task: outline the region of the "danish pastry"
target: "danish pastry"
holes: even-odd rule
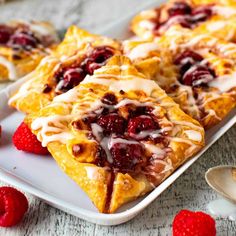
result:
[[[57,34],[54,28],[50,23],[46,22],[40,22],[34,21],[30,22],[22,21],[12,21],[6,24],[0,24],[0,80],[16,80],[21,77],[34,70],[39,63],[41,59],[49,53],[51,48],[55,46],[59,41]]]
[[[218,37],[232,41],[236,41],[236,25],[235,21],[236,11],[236,4],[234,0],[222,0],[218,1],[212,0],[172,0],[168,2],[155,9],[143,11],[133,18],[131,25],[131,29],[135,34],[144,39],[152,39],[163,34],[170,26],[174,25],[178,25],[184,28],[188,28],[198,32],[202,34],[209,33],[216,37]]]
[[[188,29],[183,29],[179,26],[172,26],[163,35],[154,42],[140,41],[128,41],[124,42],[124,50],[127,56],[131,58],[135,66],[143,73],[151,79],[153,79],[166,91],[168,95],[174,99],[186,113],[196,119],[207,129],[218,123],[235,107],[236,101],[236,80],[235,76],[236,70],[236,44],[224,41],[206,34],[200,35]]]
[[[15,95],[10,99],[9,104],[14,107],[23,112],[30,113],[38,110],[52,100],[56,96],[69,90],[80,83],[84,79],[87,74],[93,74],[93,71],[105,64],[107,59],[120,52],[120,43],[114,40],[100,36],[91,34],[72,25],[68,30],[62,43],[47,57],[43,59],[38,67],[31,74],[27,75],[27,81],[23,84]]]
[[[63,171],[73,179],[88,195],[100,212],[113,213],[122,205],[152,190],[173,172],[177,168],[200,149],[204,144],[204,131],[200,124],[182,111],[179,107],[154,81],[146,79],[144,75],[137,71],[128,58],[121,56],[113,56],[106,65],[96,70],[93,75],[88,75],[80,84],[69,91],[54,98],[50,104],[44,107],[38,112],[30,114],[26,117],[25,121],[41,142],[43,146],[46,146]]]

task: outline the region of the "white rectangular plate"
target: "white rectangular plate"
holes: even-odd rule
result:
[[[226,119],[218,125],[207,132],[206,139],[206,145],[204,149],[190,160],[183,165],[168,178],[159,186],[149,194],[130,203],[125,205],[115,214],[102,214],[98,212],[84,192],[68,177],[61,171],[55,162],[52,157],[43,157],[22,152],[16,150],[12,144],[11,139],[14,132],[18,126],[22,122],[24,115],[13,110],[8,107],[7,102],[11,94],[22,84],[25,78],[11,85],[6,89],[0,92],[0,122],[3,129],[2,138],[0,146],[0,179],[42,199],[51,205],[63,210],[88,221],[104,225],[116,225],[127,221],[131,219],[135,216],[154,200],[171,184],[191,165],[218,139],[236,122],[236,110],[232,111]],[[131,18],[135,13],[108,27],[103,33],[110,36],[122,39],[129,37],[128,25]],[[142,7],[136,11],[149,7],[156,6],[157,2]]]

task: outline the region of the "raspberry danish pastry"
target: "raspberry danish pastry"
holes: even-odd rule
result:
[[[99,69],[95,70],[94,75],[88,75],[80,84],[69,91],[54,98],[50,104],[44,107],[38,112],[27,116],[25,121],[41,142],[43,146],[46,146],[63,171],[73,179],[88,195],[100,212],[109,213],[115,212],[120,206],[141,196],[155,188],[177,168],[200,149],[204,144],[204,131],[200,124],[182,111],[179,107],[154,81],[147,79],[132,66],[130,60],[123,56],[114,56],[106,65]]]
[[[235,75],[236,71],[236,44],[227,42],[213,37],[209,35],[199,35],[187,29],[181,31],[180,26],[172,26],[165,34],[154,42],[140,42],[128,41],[124,42],[124,50],[127,56],[131,58],[136,67],[149,78],[155,80],[161,88],[165,90],[169,96],[173,98],[187,114],[198,120],[206,129],[216,124],[224,118],[236,105],[236,79]]]
[[[16,80],[21,77],[34,70],[39,63],[42,58],[49,54],[51,48],[55,46],[59,41],[57,34],[54,28],[50,23],[46,22],[40,22],[34,21],[30,22],[20,21],[13,21],[6,24],[0,24],[0,80]]]
[[[133,18],[131,25],[131,30],[138,36],[145,39],[152,39],[161,35],[170,27],[174,25],[178,25],[184,28],[188,28],[198,32],[202,34],[206,33],[210,33],[217,37],[231,41],[236,40],[236,25],[235,21],[236,11],[236,5],[235,1],[231,0],[223,0],[219,1],[211,0],[172,0],[168,2],[155,9],[143,11]]]
[[[27,75],[26,81],[20,88],[16,94],[10,99],[9,104],[21,111],[28,113],[38,110],[53,99],[54,97],[71,89],[80,83],[84,79],[87,74],[92,75],[94,70],[104,65],[109,57],[120,52],[120,43],[108,38],[91,34],[72,25],[68,30],[63,41],[51,54],[51,55],[43,59],[38,67],[31,74]]]

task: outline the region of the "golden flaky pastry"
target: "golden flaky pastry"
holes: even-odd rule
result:
[[[131,23],[131,30],[137,35],[142,38],[147,39],[152,39],[161,35],[171,26],[175,25],[179,25],[183,28],[188,28],[199,33],[209,33],[217,37],[231,41],[236,41],[236,24],[235,20],[236,14],[236,2],[233,0],[221,0],[217,1],[213,0],[172,0],[156,8],[143,11],[134,17]]]
[[[121,56],[114,56],[105,66],[95,71],[94,75],[88,76],[79,85],[67,92],[54,98],[51,104],[43,108],[37,113],[28,115],[25,121],[41,142],[43,146],[46,146],[63,171],[73,179],[88,195],[100,212],[113,213],[122,205],[150,191],[158,185],[178,167],[201,148],[204,144],[204,131],[200,124],[182,111],[179,107],[154,81],[147,79],[135,69],[128,58]]]
[[[102,36],[91,34],[75,26],[71,26],[68,30],[63,41],[51,54],[51,55],[43,59],[39,66],[28,76],[27,82],[23,84],[15,95],[10,99],[9,104],[21,111],[28,113],[37,111],[49,102],[56,96],[65,92],[71,89],[82,81],[87,74],[93,74],[93,71],[106,63],[107,59],[114,55],[120,53],[120,43],[114,40]]]
[[[169,96],[173,98],[187,114],[198,120],[206,129],[211,127],[220,121],[235,107],[236,103],[236,44],[227,42],[213,37],[206,34],[199,35],[188,29],[183,29],[179,26],[173,26],[168,29],[164,35],[154,42],[128,41],[124,42],[124,51],[128,57],[130,57],[137,68],[149,78],[155,80],[159,86],[165,90]]]
[[[12,21],[5,24],[0,24],[0,80],[16,80],[30,72],[36,68],[42,58],[49,54],[51,50],[59,41],[57,34],[54,28],[50,23],[46,22],[30,21],[32,22],[20,21]]]

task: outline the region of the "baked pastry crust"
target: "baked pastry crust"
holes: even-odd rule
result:
[[[87,69],[87,65],[95,60],[95,65],[97,69],[105,63],[107,58],[114,54],[120,54],[120,43],[114,40],[102,36],[91,34],[75,26],[71,26],[68,30],[62,43],[47,57],[43,59],[35,71],[28,75],[26,81],[9,101],[9,104],[20,111],[27,113],[37,111],[52,100],[56,96],[68,90],[78,84],[85,76],[88,72]],[[72,69],[72,73],[68,75],[67,72],[67,78],[64,77],[67,71]],[[92,54],[93,58],[91,60],[90,58]],[[73,75],[74,71],[77,75]]]
[[[94,75],[86,77],[84,81],[69,91],[54,98],[50,104],[42,108],[39,112],[30,114],[26,117],[25,121],[44,146],[46,146],[63,171],[73,179],[88,195],[100,212],[113,213],[122,205],[150,191],[158,185],[165,179],[177,168],[189,158],[201,149],[204,144],[204,131],[200,124],[182,111],[179,107],[154,81],[146,79],[144,75],[137,71],[128,58],[121,56],[113,56],[103,68],[95,70]],[[130,130],[140,123],[131,123],[135,117],[141,119],[147,119],[152,122],[156,122],[154,126],[145,131],[143,127],[134,134]],[[100,121],[108,117],[120,117],[115,121],[109,121],[106,125]],[[134,113],[138,115],[133,117]]]
[[[235,62],[236,52],[236,45],[211,36],[208,34],[198,34],[188,29],[184,29],[179,26],[172,26],[165,34],[154,42],[146,41],[128,41],[124,42],[124,51],[127,56],[131,58],[138,70],[146,75],[147,77],[156,81],[160,87],[164,89],[180,106],[185,112],[197,120],[207,129],[217,124],[235,107],[236,101],[236,82],[235,78],[236,66]],[[186,50],[197,54],[201,59],[189,68],[185,69],[185,73],[189,72],[192,79],[191,71],[204,67],[204,73],[208,76],[212,76],[211,81],[206,81],[197,85],[189,84],[182,81],[184,75],[181,68],[189,63],[191,64],[192,56],[185,56],[186,62],[182,61],[182,66],[175,62],[176,58],[183,54]]]
[[[29,22],[23,21],[17,20],[19,21],[12,21],[5,24],[0,25],[0,31],[8,31],[2,37],[9,37],[9,40],[6,39],[6,43],[0,42],[0,81],[5,80],[16,80],[34,70],[39,63],[42,58],[49,54],[51,50],[59,41],[56,31],[52,24],[48,22],[38,21],[33,21]],[[21,44],[16,44],[15,40],[16,41]],[[25,41],[29,39],[29,42]]]
[[[209,33],[216,37],[218,37],[222,39],[235,42],[236,38],[236,27],[235,23],[236,9],[236,5],[235,1],[231,0],[222,0],[218,1],[212,0],[171,0],[157,8],[143,11],[141,12],[132,19],[130,27],[131,27],[131,31],[141,38],[146,39],[152,39],[161,35],[171,26],[178,25],[184,28],[188,28],[192,30],[202,34]],[[182,4],[182,6],[177,7],[177,4]]]

